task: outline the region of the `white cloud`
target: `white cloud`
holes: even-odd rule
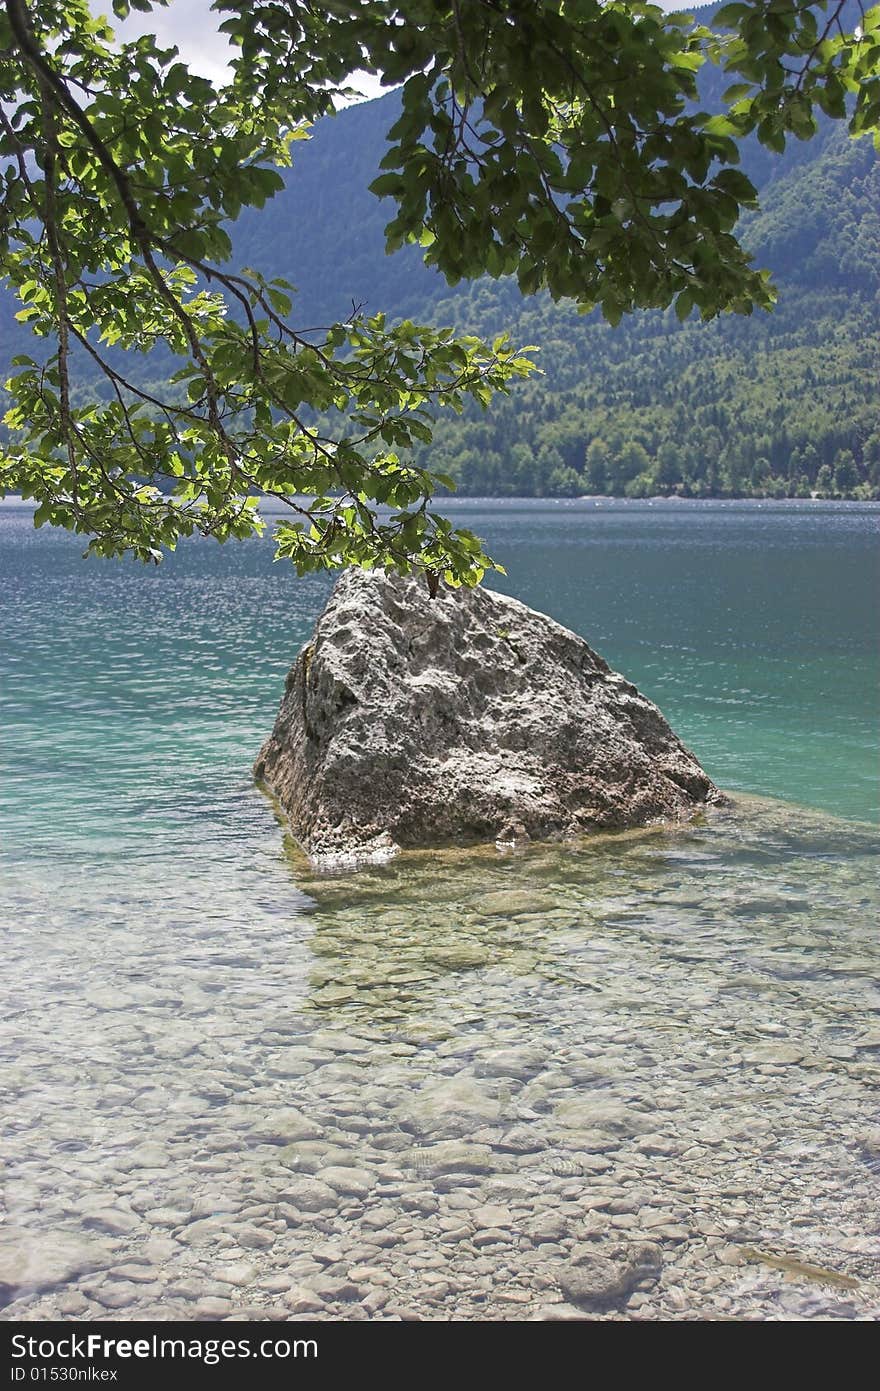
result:
[[[225,35],[218,32],[222,17],[210,11],[210,0],[172,0],[166,8],[157,7],[148,14],[133,10],[124,22],[111,17],[110,22],[119,37],[129,39],[148,33],[155,34],[160,45],[178,47],[182,58],[192,70],[218,83],[224,80],[231,51]]]
[[[132,10],[125,22],[111,18],[110,22],[119,37],[129,39],[148,33],[155,34],[160,45],[178,47],[181,57],[193,71],[219,84],[229,75],[227,65],[234,51],[223,34],[219,32],[219,26],[227,16],[211,11],[211,0],[172,0],[166,8],[157,7],[149,14]],[[360,72],[352,75],[350,83],[362,99],[370,99],[387,91],[376,77]]]

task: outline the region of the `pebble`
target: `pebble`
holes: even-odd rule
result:
[[[266,1230],[258,1227],[249,1225],[234,1227],[234,1237],[239,1245],[250,1250],[267,1250],[275,1244],[275,1233]]]
[[[319,1170],[316,1176],[317,1180],[341,1195],[364,1198],[370,1194],[375,1185],[375,1175],[363,1169],[339,1166],[330,1166]]]
[[[143,925],[134,907],[144,863],[132,857],[131,882],[118,883],[115,910],[60,933],[51,916],[76,912],[75,885],[55,877],[44,918],[9,918],[10,999],[29,1003],[3,1021],[9,1035],[6,1221],[0,1228],[0,1302],[8,1319],[637,1319],[878,1319],[880,1312],[876,1240],[877,1114],[877,890],[859,828],[755,802],[696,827],[496,857],[494,851],[407,860],[347,877],[295,871],[284,908],[261,916],[248,868],[248,912],[208,917],[201,892],[186,909]],[[782,1258],[782,1265],[746,1263],[748,1248]],[[93,994],[66,994],[74,967]],[[811,1269],[846,1277],[842,1285],[809,1277]],[[53,1017],[52,1049],[37,1020]]]
[[[252,1284],[257,1277],[257,1267],[246,1262],[235,1262],[215,1267],[213,1272],[214,1278],[222,1283],[240,1287]]]
[[[311,1289],[303,1287],[294,1287],[287,1292],[284,1298],[284,1304],[293,1314],[312,1314],[324,1311],[325,1301]]]
[[[473,1207],[468,1214],[470,1219],[478,1228],[508,1228],[515,1225],[511,1209],[495,1204],[486,1204]]]
[[[302,1178],[288,1181],[281,1196],[284,1202],[299,1212],[314,1213],[336,1208],[338,1204],[338,1197],[334,1189],[327,1184],[317,1179]]]
[[[161,1294],[161,1286],[156,1286],[147,1291],[137,1287],[128,1282],[123,1281],[119,1283],[105,1284],[99,1287],[95,1292],[95,1297],[98,1303],[107,1308],[114,1310],[129,1308],[135,1302],[145,1297],[146,1293]]]
[[[457,1139],[470,1135],[484,1125],[493,1125],[500,1119],[502,1112],[501,1103],[471,1080],[456,1077],[420,1089],[401,1109],[400,1116],[403,1125],[414,1130],[419,1137],[426,1139]]]
[[[521,1081],[540,1071],[545,1063],[547,1054],[542,1049],[526,1046],[525,1047],[490,1050],[477,1059],[475,1069],[475,1076],[500,1077],[514,1078]]]
[[[321,1126],[316,1124],[314,1120],[293,1107],[271,1112],[259,1123],[253,1132],[254,1139],[266,1143],[284,1145],[304,1141],[320,1139],[324,1132]]]
[[[868,1158],[873,1159],[880,1159],[880,1127],[864,1134],[859,1138],[858,1143]]]
[[[106,1267],[110,1262],[111,1246],[92,1237],[57,1229],[22,1228],[11,1224],[0,1226],[0,1293],[5,1290],[9,1296],[19,1291],[34,1293],[59,1287],[76,1278],[87,1276]]]
[[[553,900],[526,890],[511,890],[486,893],[481,896],[475,905],[478,911],[485,915],[517,916],[523,914],[542,914],[555,907]]]
[[[141,1225],[140,1221],[134,1214],[117,1209],[103,1209],[98,1211],[89,1213],[83,1220],[82,1226],[86,1229],[117,1236],[124,1236],[138,1230]]]
[[[509,1231],[504,1231],[500,1229],[489,1229],[476,1232],[473,1238],[473,1245],[479,1248],[486,1246],[508,1243],[512,1239]]]
[[[193,1310],[193,1318],[198,1319],[221,1319],[226,1317],[231,1313],[233,1306],[231,1300],[217,1297],[207,1297],[197,1300]]]
[[[140,1265],[131,1263],[124,1265],[110,1268],[108,1276],[114,1279],[138,1283],[150,1284],[156,1282],[157,1272],[150,1264]]]

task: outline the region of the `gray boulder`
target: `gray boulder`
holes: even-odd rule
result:
[[[518,601],[490,591],[442,588],[432,601],[423,580],[350,569],[338,580],[310,641],[292,667],[275,725],[255,762],[255,777],[276,796],[298,841],[317,864],[384,858],[398,849],[491,841],[565,838],[589,832],[691,818],[702,804],[721,801],[718,791],[654,705],[569,630]]]

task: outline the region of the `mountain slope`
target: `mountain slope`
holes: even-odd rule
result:
[[[638,313],[614,328],[541,295],[523,300],[512,282],[484,280],[450,289],[438,273],[423,266],[417,247],[386,257],[383,230],[392,208],[367,192],[400,100],[394,93],[320,122],[310,142],[300,144],[284,190],[260,212],[247,211],[234,226],[235,262],[285,277],[298,287],[293,319],[305,328],[348,315],[353,303],[370,312],[452,324],[461,331],[491,335],[507,328],[516,342],[539,344],[542,372],[489,410],[439,422],[431,461],[471,494],[645,493],[880,496],[880,428],[877,421],[880,287],[880,166],[869,141],[853,141],[829,122],[811,143],[791,142],[781,157],[747,141],[742,164],[760,190],[761,208],[744,226],[745,241],[775,274],[781,298],[775,314],[680,325],[671,313]],[[11,318],[15,310],[6,294],[0,301],[0,356],[32,348],[27,332]],[[705,107],[717,106],[726,80],[712,71],[702,86]],[[143,365],[142,380],[167,375],[170,360],[154,354]],[[79,399],[99,389],[88,371],[79,371]]]
[[[517,340],[540,343],[544,379],[527,384],[481,419],[440,423],[434,448],[465,492],[680,492],[690,495],[806,495],[810,493],[880,495],[880,430],[877,419],[880,285],[876,254],[880,238],[880,167],[871,146],[831,129],[819,140],[810,159],[781,174],[762,190],[763,210],[751,218],[744,233],[759,262],[773,269],[781,298],[774,314],[679,325],[671,313],[636,315],[613,330],[594,317],[584,321],[569,307],[520,300],[506,287],[475,285],[466,296],[433,303],[432,313],[491,332],[506,323]]]
[[[450,290],[440,276],[422,265],[416,247],[386,258],[383,251],[384,206],[366,192],[367,175],[352,173],[376,167],[398,100],[393,95],[340,115],[319,128],[271,213],[241,219],[235,245],[242,258],[288,276],[298,287],[297,314],[307,324],[347,312],[352,302],[489,336],[507,328],[518,343],[539,343],[542,375],[490,409],[440,421],[430,457],[469,494],[643,493],[677,491],[689,495],[880,495],[880,432],[877,421],[880,287],[880,166],[869,141],[855,141],[829,122],[813,142],[792,145],[778,158],[751,144],[743,163],[761,190],[761,207],[744,228],[759,263],[773,269],[781,297],[775,314],[680,325],[671,313],[642,313],[614,328],[541,295],[524,300],[512,282],[485,279]]]

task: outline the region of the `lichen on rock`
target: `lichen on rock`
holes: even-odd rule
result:
[[[308,643],[291,669],[276,722],[255,763],[255,777],[275,795],[297,840],[316,863],[376,860],[403,848],[554,839],[691,818],[703,805],[723,800],[714,785],[653,704],[574,633],[516,600],[491,591],[442,588],[433,600],[421,579],[352,570],[341,575]]]

